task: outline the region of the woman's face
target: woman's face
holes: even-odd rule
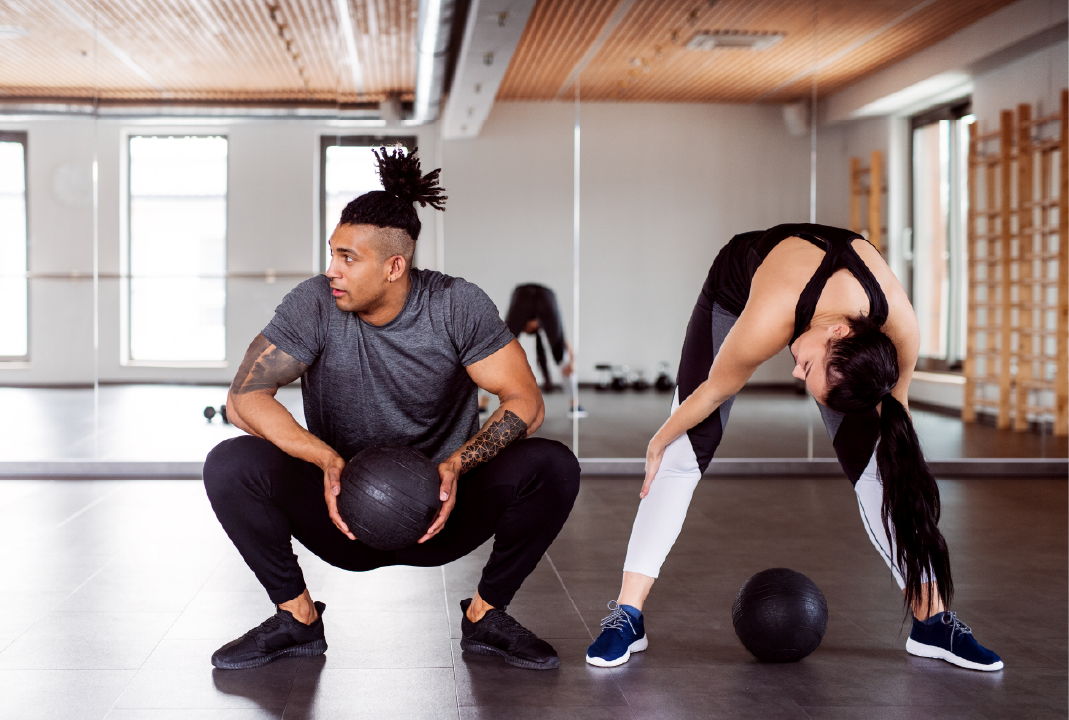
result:
[[[849,333],[849,327],[841,322],[830,326],[822,325],[815,326],[806,331],[789,347],[796,362],[792,375],[805,382],[809,392],[820,402],[824,404],[827,392],[825,361],[829,344],[832,339],[844,337]]]

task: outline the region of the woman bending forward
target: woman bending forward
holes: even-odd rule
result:
[[[923,657],[940,658],[964,668],[991,671],[1004,667],[998,655],[977,644],[970,631],[948,608],[953,589],[946,543],[937,526],[941,506],[936,482],[924,460],[907,408],[908,388],[918,354],[919,336],[916,317],[903,289],[877,250],[861,236],[843,229],[811,224],[791,224],[735,236],[717,255],[692,314],[683,348],[671,415],[649,443],[642,497],[629,542],[620,595],[597,640],[588,648],[587,663],[605,668],[620,665],[648,645],[641,608],[680,530],[696,484],[715,453],[727,423],[734,397],[761,364],[788,346],[797,363],[792,375],[804,381],[818,405],[839,460],[854,487],[866,532],[890,569],[914,618],[906,651]]]

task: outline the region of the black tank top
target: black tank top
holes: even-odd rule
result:
[[[702,292],[710,304],[714,302],[736,316],[741,315],[749,296],[750,288],[754,275],[771,250],[787,237],[801,237],[825,251],[825,257],[801,293],[796,306],[794,331],[791,343],[803,333],[811,321],[822,290],[833,273],[842,268],[848,269],[863,287],[870,301],[870,317],[880,326],[886,321],[888,313],[887,300],[878,282],[852,246],[852,240],[863,239],[861,235],[844,229],[814,224],[784,224],[767,230],[744,233],[734,236],[720,252],[714,262]]]

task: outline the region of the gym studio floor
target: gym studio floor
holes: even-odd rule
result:
[[[538,674],[460,652],[458,602],[473,588],[489,548],[441,569],[389,568],[358,576],[335,569],[300,551],[313,596],[325,601],[329,650],[325,658],[281,661],[255,671],[212,671],[211,651],[269,616],[273,607],[216,522],[199,482],[190,480],[6,480],[0,483],[0,536],[8,549],[0,558],[8,591],[0,597],[0,718],[294,718],[404,717],[601,718],[1065,718],[1067,714],[1067,482],[1063,479],[986,478],[942,480],[943,526],[954,558],[960,615],[1008,664],[1002,673],[978,674],[907,656],[898,588],[864,535],[848,482],[841,478],[706,478],[699,486],[683,532],[646,607],[651,649],[617,670],[587,667],[582,655],[616,591],[640,482],[636,477],[587,476],[568,525],[509,610],[561,652],[562,669]],[[185,386],[102,386],[95,422],[92,390],[0,388],[4,443],[0,462],[56,460],[199,461],[216,442],[239,431],[202,417],[203,406],[224,402],[225,388]],[[828,596],[829,630],[819,650],[797,665],[760,665],[741,647],[731,628],[730,611],[736,590],[753,572],[780,565],[807,573]],[[789,393],[752,392],[739,396],[722,448],[722,457],[806,457],[811,433],[814,458],[833,455],[812,401]],[[583,456],[638,456],[668,410],[665,395],[582,393],[592,417],[582,421]],[[943,457],[1066,457],[1065,439],[995,430],[931,413],[916,412],[929,454]],[[570,440],[564,394],[548,394],[544,435]],[[162,424],[145,425],[140,418],[145,406],[169,408]],[[279,397],[301,419],[299,389],[286,388]]]
[[[30,718],[440,718],[1065,718],[1067,713],[1067,485],[1065,480],[994,478],[941,481],[944,531],[952,548],[958,591],[956,610],[1007,663],[1004,671],[981,674],[906,655],[898,589],[863,533],[852,492],[844,479],[708,478],[699,485],[682,535],[646,608],[651,648],[616,670],[595,669],[584,664],[583,653],[615,592],[639,489],[638,478],[585,478],[572,518],[509,610],[559,650],[563,666],[554,672],[524,671],[460,651],[458,602],[473,588],[488,548],[441,569],[390,568],[360,575],[335,570],[300,550],[312,594],[326,603],[327,656],[310,660],[283,660],[256,671],[214,671],[207,662],[213,649],[269,616],[273,608],[215,520],[198,481],[7,481],[0,484],[0,536],[7,550],[0,559],[6,579],[0,624],[0,716]],[[817,652],[795,665],[763,665],[747,654],[733,634],[729,613],[736,590],[751,573],[779,565],[805,572],[824,590],[831,611],[827,634]]]

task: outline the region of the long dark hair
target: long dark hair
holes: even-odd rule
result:
[[[899,400],[891,394],[899,379],[898,353],[894,344],[872,319],[863,316],[848,319],[851,335],[830,341],[826,359],[827,395],[825,403],[829,408],[845,414],[871,411],[880,405],[880,438],[875,453],[883,489],[882,522],[887,535],[894,538],[896,562],[905,579],[905,606],[910,610],[925,597],[923,588],[926,578],[935,581],[944,607],[949,607],[953,589],[947,544],[937,526],[941,509],[937,484],[925,460],[909,414]],[[932,598],[927,596],[927,613],[931,614]]]
[[[368,192],[351,201],[343,210],[340,221],[344,225],[369,224],[382,228],[391,227],[406,231],[413,241],[418,240],[422,225],[413,206],[418,202],[422,207],[429,205],[438,210],[444,210],[444,203],[448,199],[443,190],[438,184],[440,168],[422,175],[418,154],[418,148],[407,154],[400,147],[389,151],[382,146],[379,151],[373,150],[384,190]]]

